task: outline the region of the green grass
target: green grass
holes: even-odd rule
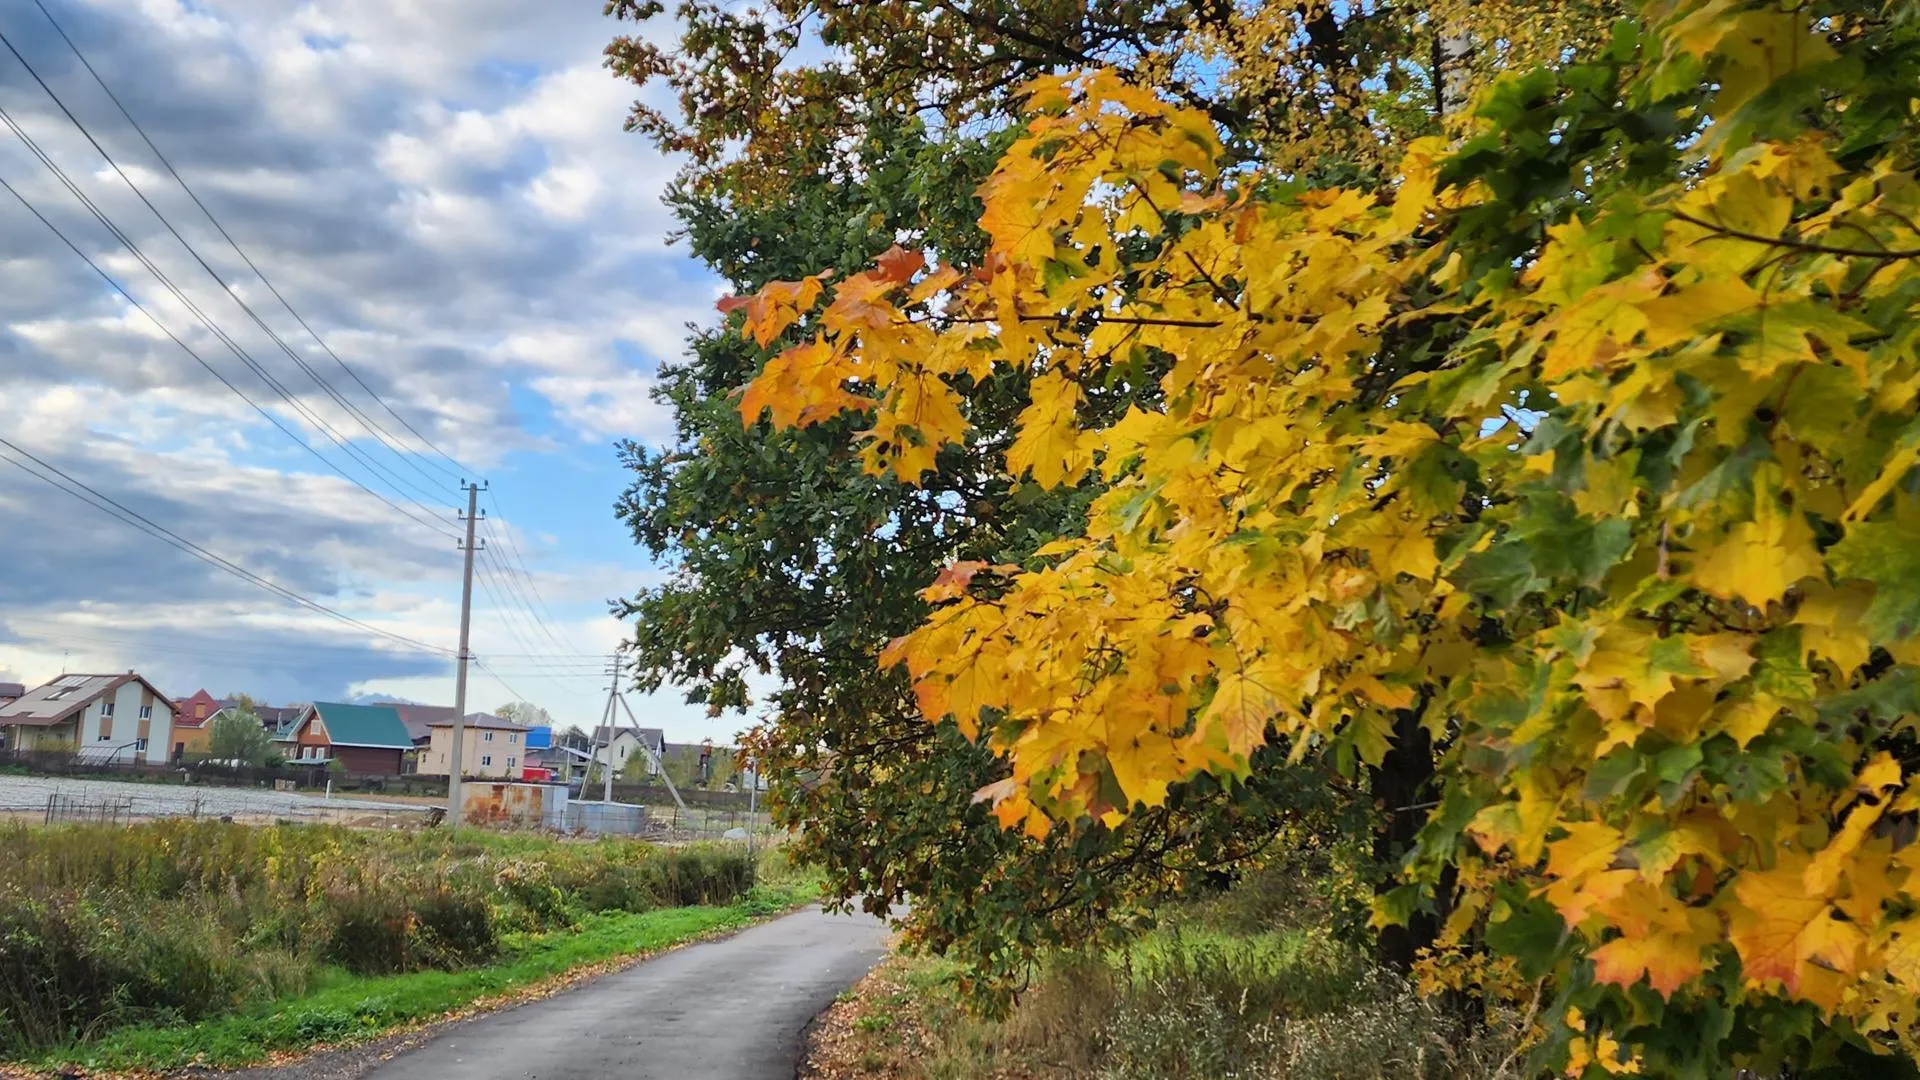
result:
[[[503,957],[496,963],[460,971],[426,971],[378,977],[357,976],[334,968],[307,993],[268,1002],[242,1012],[188,1025],[125,1027],[94,1041],[47,1053],[31,1064],[44,1070],[76,1065],[91,1070],[159,1070],[198,1066],[228,1068],[257,1063],[276,1051],[295,1051],[322,1044],[349,1045],[364,1042],[417,1022],[430,1020],[484,998],[506,994],[587,965],[672,946],[707,934],[740,928],[758,919],[781,912],[812,895],[806,881],[759,887],[731,905],[670,908],[637,913],[601,913],[583,917],[577,930],[509,936]]]

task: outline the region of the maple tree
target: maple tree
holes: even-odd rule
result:
[[[814,167],[837,170],[846,160],[831,149],[865,137],[874,116],[917,116],[936,130],[969,133],[992,129],[1014,114],[1012,91],[1034,75],[1099,65],[1205,113],[1229,138],[1234,155],[1318,175],[1367,175],[1405,139],[1424,134],[1498,70],[1545,61],[1603,38],[1619,0],[1426,0],[1238,4],[1201,0],[772,0],[743,9],[721,0],[606,0],[607,14],[641,24],[671,14],[678,31],[664,42],[654,31],[622,35],[607,48],[608,65],[620,76],[671,95],[676,107],[662,108],[658,95],[636,102],[627,126],[694,160],[696,182],[716,184],[734,199],[778,197]]]
[[[1006,469],[1041,489],[1099,480],[1084,526],[1014,561],[960,561],[923,593],[938,608],[882,657],[909,671],[919,709],[1004,757],[1009,775],[982,790],[1002,824],[1039,842],[1121,828],[1198,784],[1256,782],[1274,751],[1352,771],[1421,738],[1442,749],[1439,797],[1377,919],[1446,914],[1426,975],[1537,1001],[1548,1029],[1539,1062],[1575,1074],[1724,1075],[1729,1063],[1804,1068],[1860,1052],[1912,1052],[1920,995],[1914,721],[1920,714],[1920,366],[1913,309],[1920,292],[1920,206],[1912,117],[1920,106],[1920,25],[1874,3],[1661,0],[1571,61],[1496,78],[1449,134],[1408,141],[1381,186],[1318,186],[1245,157],[1209,110],[1100,68],[1030,83],[1026,123],[980,191],[989,250],[965,269],[896,249],[865,272],[774,283],[738,304],[755,339],[770,345],[804,319],[809,332],[765,364],[738,401],[745,419],[798,428],[862,417],[866,469],[914,484],[974,425],[966,388],[1013,370],[1029,380]],[[1103,387],[1152,372],[1160,388],[1115,415],[1088,408]]]
[[[916,486],[864,472],[858,451],[863,425],[851,417],[795,429],[740,425],[734,391],[771,353],[732,326],[694,336],[686,359],[662,369],[660,400],[674,414],[676,434],[669,449],[629,442],[621,453],[634,478],[617,509],[639,543],[676,571],[619,606],[636,628],[628,654],[643,687],[673,683],[718,714],[768,704],[778,719],[753,736],[753,751],[773,775],[806,777],[769,792],[778,822],[794,831],[793,853],[823,868],[838,899],[895,914],[912,897],[912,938],[966,961],[978,1001],[997,1004],[1025,977],[1029,959],[1047,944],[1096,942],[1123,931],[1143,900],[1211,883],[1290,823],[1325,835],[1342,827],[1354,810],[1316,769],[1268,768],[1253,788],[1195,787],[1118,831],[1059,836],[1040,846],[1001,830],[974,792],[1007,772],[987,749],[919,720],[905,675],[876,666],[888,638],[911,629],[929,610],[918,594],[951,555],[998,560],[1023,557],[1062,531],[1077,529],[1092,492],[1011,492],[1003,453],[1025,399],[1025,377],[1012,372],[969,388],[967,409],[981,433],[974,446],[950,448]],[[875,120],[858,149],[812,169],[776,201],[734,197],[729,181],[681,186],[670,198],[692,254],[742,289],[826,265],[858,265],[883,252],[902,231],[955,258],[976,258],[986,244],[971,193],[1008,140],[934,143],[912,123]],[[1125,407],[1125,389],[1104,396],[1109,409]]]

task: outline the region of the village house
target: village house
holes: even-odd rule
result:
[[[595,729],[593,736],[593,753],[597,762],[603,764],[611,760],[614,773],[619,774],[625,770],[630,756],[642,752],[642,746],[653,752],[643,758],[645,775],[649,777],[657,776],[659,772],[658,760],[666,745],[663,729],[628,726],[600,726]]]
[[[437,723],[451,724],[456,711],[450,706],[439,706],[397,702],[391,704],[406,727],[415,748],[423,756],[430,742],[432,726]]]
[[[173,737],[174,706],[169,698],[136,672],[120,674],[66,674],[0,705],[0,731],[8,748],[23,751],[66,751],[100,763],[132,764],[164,759]]]
[[[274,737],[290,764],[328,764],[338,760],[346,771],[354,773],[397,776],[403,772],[406,755],[414,748],[412,740],[393,706],[318,702],[303,707],[294,721],[281,727]]]
[[[464,717],[461,756],[462,776],[474,777],[520,779],[528,762],[529,749],[527,742],[530,728],[489,714],[477,713]],[[452,722],[450,718],[431,722],[429,743],[417,762],[420,775],[446,776],[450,773],[453,741]]]
[[[176,742],[184,746],[184,756],[189,759],[209,752],[212,729],[222,716],[240,710],[244,704],[237,698],[223,698],[215,702],[213,711],[202,720],[190,723],[187,719],[176,720]],[[252,706],[255,717],[264,729],[275,734],[298,719],[305,706],[294,705],[277,707],[256,704]],[[194,698],[181,699],[194,705],[194,712],[198,713],[197,693]],[[181,717],[190,715],[183,711]]]
[[[175,718],[173,740],[179,751],[175,758],[202,755],[207,749],[212,721],[221,704],[203,687],[190,696],[174,699]]]

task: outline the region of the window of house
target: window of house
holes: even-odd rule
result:
[[[510,770],[514,768],[516,764],[516,760],[513,756],[506,759],[506,767]]]
[[[112,738],[110,731],[103,730],[99,735],[97,741],[108,741]]]
[[[140,706],[138,717],[140,719],[151,719],[153,711],[153,706],[149,704]]]
[[[139,738],[136,743],[136,750],[140,752],[145,752],[148,747],[148,739],[144,738]]]
[[[114,715],[114,702],[110,701],[102,701],[100,704],[100,714],[104,717],[110,717]]]
[[[484,741],[493,741],[494,733],[490,731],[484,733]]]
[[[517,744],[518,734],[516,733],[509,733],[509,742]]]
[[[206,719],[208,706],[204,703],[196,703],[196,719]]]
[[[482,757],[482,765],[490,767],[492,763],[492,759],[490,755]]]

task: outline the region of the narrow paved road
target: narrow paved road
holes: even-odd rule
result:
[[[749,929],[727,939],[682,948],[555,997],[455,1025],[421,1047],[398,1056],[365,1074],[374,1080],[582,1080],[605,1077],[623,1080],[790,1080],[795,1074],[805,1025],[883,956],[886,932],[882,923],[869,917],[832,916],[812,908]]]
[[[417,1045],[384,1060],[372,1053],[350,1051],[292,1065],[228,1075],[293,1080],[668,1080],[793,1080],[806,1025],[885,954],[885,924],[868,916],[831,916],[811,907],[723,939],[677,949],[559,995],[446,1026]]]

